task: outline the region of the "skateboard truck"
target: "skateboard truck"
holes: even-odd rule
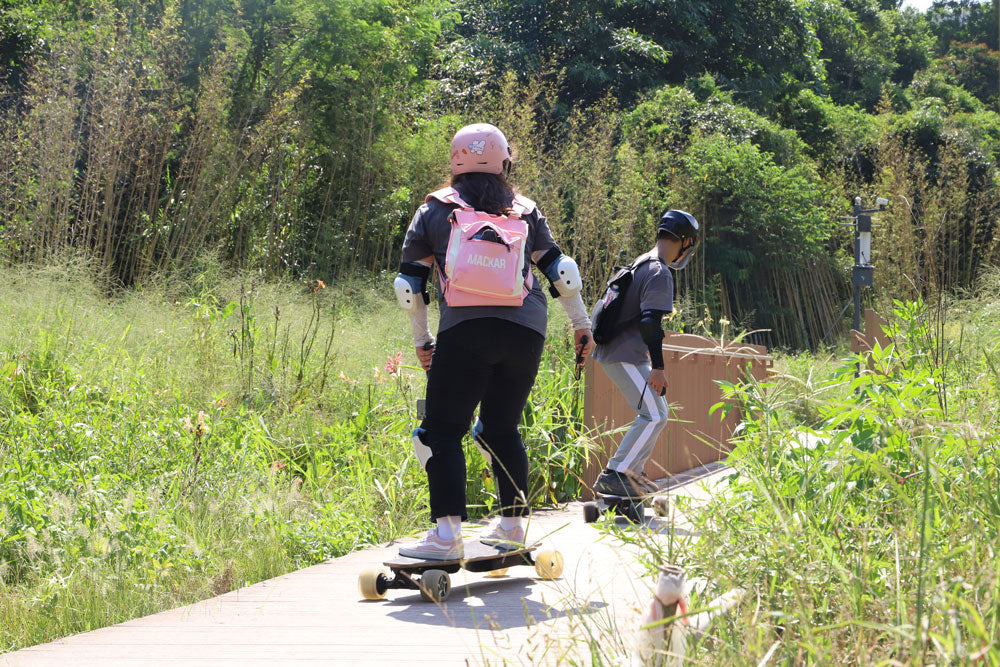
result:
[[[624,517],[633,523],[639,524],[643,522],[645,517],[644,506],[648,501],[657,517],[664,517],[668,515],[669,504],[667,496],[661,495],[634,497],[603,494],[594,492],[595,500],[583,504],[584,522],[589,523],[596,522],[605,510],[612,510],[616,514]]]

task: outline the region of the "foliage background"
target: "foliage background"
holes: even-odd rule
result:
[[[625,1],[593,0],[0,0],[0,612],[0,652],[192,601],[411,531],[427,517],[425,481],[405,443],[423,376],[395,355],[408,347],[402,318],[386,292],[405,228],[424,195],[445,180],[449,137],[465,122],[488,119],[505,130],[516,150],[515,182],[541,205],[561,245],[581,263],[590,299],[616,264],[647,248],[657,216],[668,206],[692,211],[706,228],[704,248],[679,278],[673,328],[716,332],[730,325],[773,347],[824,351],[845,338],[851,237],[838,223],[855,196],[892,198],[875,231],[876,286],[865,298],[896,318],[901,346],[881,357],[886,373],[851,383],[852,363],[814,378],[811,355],[780,361],[789,372],[769,393],[741,392],[753,420],[732,462],[741,474],[686,557],[712,581],[748,587],[767,614],[745,613],[702,645],[697,660],[765,654],[778,639],[786,662],[996,660],[996,335],[1000,136],[997,1],[939,0],[925,13],[900,9],[894,0]],[[578,497],[587,447],[566,322],[552,313],[550,345],[524,420],[536,504]],[[489,515],[494,502],[488,470],[470,444],[468,489],[475,516]],[[795,445],[802,424],[813,427],[824,446],[808,451]],[[746,553],[720,559],[739,540]],[[802,557],[817,565],[796,578]]]
[[[275,277],[317,276],[331,282],[392,269],[406,223],[423,196],[446,178],[446,145],[455,128],[474,119],[493,121],[509,133],[518,154],[515,182],[542,205],[561,243],[583,261],[590,297],[619,261],[646,248],[654,218],[667,206],[690,210],[706,225],[706,251],[680,283],[679,302],[756,330],[766,344],[811,349],[844,335],[851,237],[837,222],[856,195],[892,197],[877,235],[875,257],[881,294],[931,297],[939,289],[969,288],[982,266],[996,261],[1000,141],[996,1],[939,0],[924,14],[887,0],[687,2],[388,0],[192,0],[43,2],[6,0],[0,21],[0,256],[9,264],[37,262],[70,248],[91,253],[114,283],[130,285],[189,269],[197,252],[209,247],[231,265]]]

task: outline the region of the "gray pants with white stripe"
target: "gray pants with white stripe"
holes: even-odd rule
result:
[[[657,437],[668,421],[668,407],[665,399],[659,396],[646,384],[651,371],[651,364],[613,363],[602,363],[602,368],[621,390],[626,401],[637,414],[636,418],[631,427],[624,436],[614,456],[609,461],[607,468],[621,472],[628,471],[640,473],[653,450]]]

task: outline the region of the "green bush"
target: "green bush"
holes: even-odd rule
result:
[[[785,103],[782,115],[787,125],[796,131],[809,148],[809,155],[820,160],[825,169],[852,167],[856,173],[864,174],[867,168],[870,174],[870,162],[879,138],[879,125],[876,118],[855,106],[840,106],[808,89],[804,89]]]
[[[745,416],[738,444],[729,461],[736,470],[725,491],[696,516],[701,536],[686,556],[694,573],[711,581],[714,592],[740,585],[751,596],[736,616],[721,622],[690,659],[725,662],[763,653],[773,643],[778,661],[862,662],[890,660],[918,664],[1000,659],[996,638],[998,630],[995,551],[1000,544],[1000,505],[997,501],[996,457],[1000,454],[996,417],[1000,399],[995,340],[982,349],[943,339],[940,318],[920,304],[897,303],[891,333],[894,344],[873,354],[870,366],[855,380],[856,359],[846,359],[838,369],[809,383],[779,380],[740,389],[726,384],[728,396],[741,400]],[[808,395],[823,417],[812,430],[782,419],[783,408],[795,394]]]
[[[940,147],[948,113],[947,105],[942,99],[934,97],[928,97],[921,100],[916,108],[906,113],[892,118],[890,125],[890,131],[900,137],[903,141],[911,144],[918,149],[925,155],[935,157]]]
[[[954,112],[974,113],[984,109],[984,103],[973,95],[963,87],[952,82],[943,72],[933,69],[927,69],[917,73],[911,85],[907,90],[907,97],[915,105],[925,98],[937,98],[943,100],[948,107]]]
[[[746,281],[755,267],[770,270],[800,268],[822,252],[824,243],[834,230],[833,223],[824,213],[823,189],[815,172],[808,164],[785,169],[753,143],[740,142],[728,136],[711,135],[695,138],[681,160],[687,180],[686,198],[721,212],[706,230],[706,252],[711,266],[727,280]]]
[[[734,103],[731,96],[719,90],[709,77],[702,77],[689,84],[696,92],[682,88],[667,86],[656,91],[625,116],[623,127],[625,134],[640,152],[651,151],[681,152],[693,136],[700,134],[718,134],[739,142],[751,142],[764,152],[772,154],[774,161],[783,166],[791,166],[801,161],[807,146],[791,131],[747,108]]]

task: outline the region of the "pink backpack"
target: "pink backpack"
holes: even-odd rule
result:
[[[525,246],[529,225],[520,217],[536,208],[534,202],[519,195],[515,197],[510,216],[497,216],[475,210],[462,200],[454,188],[448,187],[428,195],[425,201],[432,199],[459,206],[450,215],[451,227],[444,269],[438,267],[445,300],[449,306],[520,306],[533,285],[533,274],[529,271],[524,278]]]

